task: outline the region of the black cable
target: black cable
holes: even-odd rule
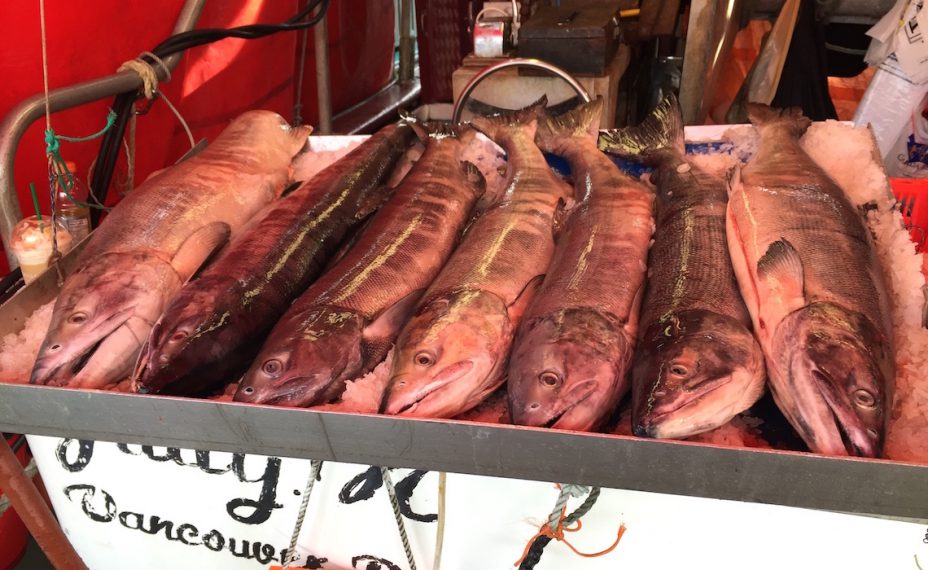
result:
[[[257,39],[282,31],[293,31],[311,27],[322,21],[328,10],[329,0],[311,0],[296,14],[281,24],[252,24],[229,29],[213,28],[192,30],[173,35],[160,43],[150,52],[161,59],[188,49],[208,44],[228,38]],[[98,203],[102,204],[106,199],[118,159],[124,133],[135,102],[141,95],[137,92],[118,94],[111,107],[116,114],[116,121],[103,137],[91,178],[91,192]],[[102,211],[94,208],[91,215],[93,225],[98,224]],[[151,65],[155,65],[156,61],[146,56],[140,56]]]

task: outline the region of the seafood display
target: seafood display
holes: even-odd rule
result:
[[[182,394],[196,393],[222,382],[249,365],[259,344],[296,296],[303,292],[319,274],[344,237],[387,197],[390,189],[383,184],[393,167],[405,151],[412,134],[408,126],[391,126],[374,135],[338,162],[330,166],[281,200],[264,209],[255,222],[229,245],[223,256],[182,289],[155,324],[140,357],[134,376],[134,391]]]
[[[881,255],[857,205],[798,143],[809,122],[796,111],[748,106],[759,143],[749,159],[729,156],[735,166],[727,180],[686,152],[679,106],[671,96],[639,126],[599,133],[600,99],[553,117],[542,100],[524,109],[453,126],[405,117],[328,162],[314,163],[306,127],[290,127],[276,114],[253,111],[240,116],[202,152],[151,177],[117,206],[91,238],[59,295],[30,377],[37,384],[209,397],[248,403],[427,418],[492,418],[532,427],[702,441],[741,421],[771,436],[768,443],[833,455],[880,456],[887,436],[895,380],[893,324]],[[650,170],[640,179],[625,159]]]
[[[641,333],[633,370],[632,426],[636,435],[663,438],[685,438],[723,426],[757,402],[765,387],[764,358],[750,328],[751,320],[740,293],[730,259],[726,237],[727,184],[723,179],[708,174],[688,162],[684,153],[682,117],[675,97],[664,100],[640,127],[604,133],[599,145],[606,151],[641,161],[655,168],[650,178],[657,185],[656,232],[650,255],[647,291],[641,312]]]
[[[554,250],[553,223],[558,206],[571,196],[570,188],[552,172],[534,141],[539,115],[545,103],[540,103],[514,114],[476,118],[472,124],[507,150],[508,162],[505,191],[501,198],[471,224],[458,248],[425,294],[415,313],[398,338],[393,360],[392,373],[380,406],[382,413],[424,417],[451,417],[472,409],[502,384],[514,333],[547,268]]]
[[[31,375],[31,383],[73,387],[102,388],[116,383],[128,376],[152,327],[181,286],[255,214],[281,194],[287,184],[291,159],[305,146],[310,127],[291,128],[281,116],[268,111],[249,111],[235,119],[206,150],[152,177],[121,201],[91,238],[79,259],[79,269],[67,278],[58,297],[48,331]]]
[[[460,161],[463,145],[456,131],[446,132],[440,129],[430,136],[422,131],[427,146],[424,153],[400,184],[391,199],[382,207],[344,257],[295,302],[273,330],[242,381],[235,396],[237,401],[295,406],[304,406],[326,403],[338,397],[345,389],[345,383],[367,373],[383,360],[418,301],[451,253],[476,201],[484,192],[483,177],[473,164]]]
[[[559,228],[557,248],[544,280],[524,318],[512,352],[507,385],[513,423],[588,431],[599,427],[615,409],[628,387],[627,371],[635,346],[640,301],[643,293],[648,251],[654,226],[652,220],[653,193],[643,183],[621,172],[596,146],[602,102],[601,98],[566,114],[541,121],[536,138],[541,149],[567,158],[574,178],[576,202]]]
[[[893,397],[894,366],[892,330],[884,278],[867,228],[843,191],[800,147],[799,137],[811,123],[796,110],[778,110],[756,104],[748,104],[749,118],[760,134],[759,151],[733,179],[727,217],[727,237],[737,279],[765,355],[771,390],[778,406],[811,450],[826,454],[876,457],[880,454]]]

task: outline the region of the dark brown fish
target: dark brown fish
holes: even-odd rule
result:
[[[634,350],[640,302],[643,292],[648,249],[653,230],[653,194],[643,183],[621,172],[596,146],[603,100],[599,99],[561,116],[542,121],[536,140],[542,149],[566,157],[571,167],[577,201],[560,230],[555,254],[543,283],[522,322],[509,365],[508,396],[513,423],[576,430],[592,430],[601,424],[613,411],[628,387],[627,370]]]
[[[720,427],[755,403],[765,388],[763,355],[750,329],[751,320],[740,293],[729,256],[725,230],[727,182],[702,171],[685,159],[682,119],[676,98],[666,98],[640,127],[605,133],[600,144],[606,151],[639,160],[656,168],[651,178],[657,185],[656,232],[650,252],[646,295],[642,306],[639,342],[633,366],[633,429],[637,435],[662,438],[684,438]]]
[[[890,313],[883,274],[867,228],[841,188],[801,149],[799,138],[811,122],[797,109],[775,110],[764,105],[748,104],[749,117],[761,136],[758,151],[732,183],[727,220],[727,239],[737,279],[765,355],[772,393],[778,406],[811,450],[827,455],[880,456],[893,399],[894,357]]]
[[[369,372],[383,360],[419,299],[451,254],[477,200],[483,192],[483,179],[474,165],[459,161],[464,144],[454,132],[437,132],[428,138],[425,152],[399,186],[393,196],[373,218],[351,249],[295,302],[276,326],[245,376],[235,396],[236,401],[293,406],[307,406],[329,402],[342,395],[347,381],[356,379]]]
[[[266,208],[250,227],[231,243],[226,252],[197,279],[184,287],[157,322],[139,360],[134,379],[135,391],[180,394],[194,393],[228,380],[247,366],[262,340],[291,303],[319,274],[344,237],[389,195],[390,189],[383,185],[413,135],[410,127],[393,125],[381,131],[278,202]]]

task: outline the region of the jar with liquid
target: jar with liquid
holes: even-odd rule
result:
[[[72,183],[70,188],[66,187],[65,176],[59,176],[57,183],[57,194],[58,218],[68,230],[72,239],[75,243],[80,241],[89,235],[91,227],[90,208],[86,205],[89,199],[89,188],[76,176],[76,164],[68,160],[65,165],[72,174]]]

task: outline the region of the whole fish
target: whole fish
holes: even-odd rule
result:
[[[751,331],[751,319],[737,286],[725,235],[727,188],[726,181],[705,173],[685,159],[682,117],[675,96],[665,99],[639,127],[605,133],[599,144],[604,150],[644,162],[656,168],[651,179],[657,183],[656,233],[650,252],[646,294],[642,305],[638,346],[632,369],[633,402],[632,423],[635,435],[662,438],[683,438],[718,428],[755,403],[763,393],[765,382],[763,355]]]
[[[133,386],[136,391],[181,394],[196,393],[233,377],[247,367],[262,341],[293,300],[317,277],[344,237],[390,194],[383,184],[413,136],[410,127],[393,125],[382,130],[279,201],[265,208],[255,221],[234,240],[219,259],[180,291],[154,326],[136,367]]]
[[[394,195],[375,216],[346,255],[298,299],[275,327],[239,387],[234,400],[254,403],[302,406],[328,403],[342,394],[348,381],[362,377],[383,360],[419,299],[451,254],[474,205],[483,192],[483,178],[473,164],[459,161],[463,144],[454,132],[435,132],[431,138],[420,132],[427,143],[425,152],[399,186]]]
[[[570,195],[570,188],[552,172],[534,141],[538,114],[544,103],[543,99],[533,106],[513,114],[475,118],[472,124],[502,146],[508,153],[506,189],[499,202],[481,214],[468,229],[460,245],[423,298],[415,315],[401,332],[395,348],[391,376],[380,407],[381,412],[423,417],[451,417],[473,408],[504,381],[506,365],[513,335],[523,312],[547,267],[554,250],[553,223],[558,204]]]
[[[810,123],[797,109],[775,110],[763,105],[748,104],[749,117],[761,135],[758,151],[732,183],[727,216],[727,238],[737,279],[765,355],[772,393],[778,406],[811,450],[826,454],[876,457],[880,454],[893,397],[894,358],[885,283],[871,239],[861,217],[837,184],[801,149],[798,139]]]
[[[512,421],[518,424],[576,430],[594,430],[612,413],[628,388],[627,370],[634,351],[640,302],[643,293],[648,249],[653,231],[653,193],[641,182],[621,172],[611,160],[597,149],[597,130],[602,110],[602,98],[560,116],[542,121],[536,139],[541,149],[565,157],[570,164],[577,201],[560,230],[555,255],[545,278],[520,327],[509,366],[508,393]]]
[[[238,116],[204,151],[152,177],[123,199],[94,233],[79,260],[79,269],[68,277],[58,297],[47,336],[41,346],[31,378],[32,383],[79,387],[101,388],[118,382],[130,375],[140,349],[165,306],[204,262],[263,207],[279,196],[288,181],[290,160],[306,145],[310,127],[290,128],[281,116],[268,111],[250,111]]]

